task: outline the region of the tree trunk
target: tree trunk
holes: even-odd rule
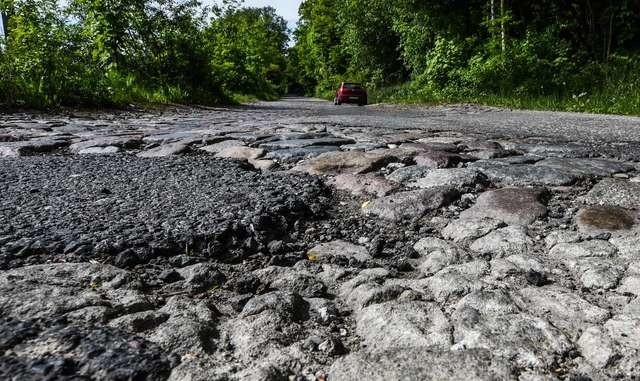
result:
[[[504,53],[506,48],[506,42],[505,23],[504,0],[501,0],[500,6],[501,18],[501,47],[502,53]]]
[[[613,31],[614,11],[613,6],[610,2],[609,12],[610,12],[609,26],[608,39],[606,53],[606,60],[607,62],[610,58],[611,54],[612,42]]]
[[[495,0],[491,0],[490,3],[490,20],[493,21],[495,20]]]

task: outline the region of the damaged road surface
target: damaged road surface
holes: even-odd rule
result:
[[[19,113],[0,115],[0,379],[15,380],[471,380],[631,380],[640,378],[640,118],[518,111],[464,105],[429,107],[398,106],[336,107],[314,99],[290,98],[233,108],[167,110],[150,112],[79,112],[53,115]]]

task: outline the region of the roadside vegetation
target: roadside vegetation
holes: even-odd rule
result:
[[[471,102],[514,107],[626,114],[640,114],[640,2],[636,0],[584,0],[556,1],[474,0],[470,1],[442,0],[305,0],[300,10],[301,20],[295,34],[295,45],[290,53],[289,70],[291,82],[306,93],[331,98],[337,84],[342,80],[363,82],[370,89],[370,101],[403,102],[412,103]]]
[[[274,8],[239,8],[239,1],[225,1],[223,6],[205,8],[196,0],[73,0],[65,2],[54,0],[0,0],[0,9],[8,18],[8,35],[0,52],[0,103],[11,107],[104,106],[122,106],[131,103],[195,103],[204,104],[227,103],[252,97],[275,99],[286,90],[286,50],[289,37],[285,20],[276,14]]]
[[[369,88],[369,102],[420,103],[469,102],[512,107],[640,115],[640,0],[581,0],[528,2],[511,0],[304,0],[300,8],[300,20],[290,47],[287,23],[271,8],[242,8],[242,0],[225,0],[206,7],[197,0],[0,0],[0,11],[7,17],[8,37],[0,43],[0,105],[12,107],[101,106],[125,106],[132,103],[174,103],[207,104],[230,103],[255,99],[276,99],[288,91],[331,99],[340,81],[361,82]]]

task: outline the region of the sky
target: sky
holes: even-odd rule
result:
[[[4,38],[4,34],[3,19],[1,13],[0,15],[0,38]]]
[[[275,8],[278,14],[284,18],[288,23],[290,28],[294,28],[298,19],[298,9],[300,4],[302,0],[244,0],[244,6],[251,7],[258,7],[271,6]]]

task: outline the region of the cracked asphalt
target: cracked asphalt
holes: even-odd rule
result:
[[[0,378],[15,380],[460,380],[639,380],[640,371],[640,118],[583,114],[509,110],[473,105],[417,106],[338,106],[312,98],[285,98],[276,102],[261,102],[235,107],[166,107],[145,111],[103,111],[69,110],[53,114],[20,112],[0,114]]]

